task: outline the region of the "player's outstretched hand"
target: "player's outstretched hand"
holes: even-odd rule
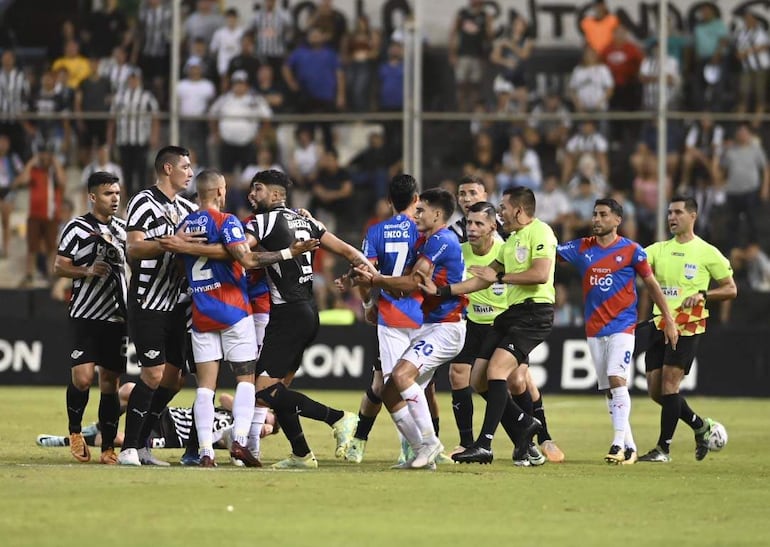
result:
[[[486,266],[470,266],[467,271],[474,276],[486,282],[491,284],[496,282],[497,271],[493,268]]]
[[[87,272],[87,276],[92,277],[104,277],[109,274],[111,270],[111,266],[106,262],[100,260],[96,260],[92,265],[88,267]]]
[[[424,272],[418,270],[413,273],[418,279],[418,285],[421,290],[427,295],[435,295],[437,291],[437,285],[432,281],[431,276],[429,276]]]
[[[671,345],[672,350],[676,350],[679,334],[679,333],[675,323],[666,321],[664,327],[664,334],[665,342]]]
[[[290,248],[293,257],[295,257],[305,252],[313,251],[319,247],[320,243],[320,239],[309,239],[304,241],[295,239]]]
[[[354,267],[353,271],[355,274],[353,277],[357,286],[368,288],[372,287],[372,281],[375,275],[367,266],[362,264]]]

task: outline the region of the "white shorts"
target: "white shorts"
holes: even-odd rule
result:
[[[416,381],[423,389],[429,384],[436,369],[443,364],[451,361],[460,351],[464,344],[466,328],[465,321],[446,323],[429,323],[412,332],[411,343],[406,352],[400,358],[411,363],[419,370],[419,375]]]
[[[256,313],[252,315],[256,337],[257,351],[257,359],[258,359],[263,345],[266,327],[269,321],[269,313]]]
[[[251,316],[247,316],[234,325],[220,331],[202,332],[192,331],[192,346],[194,359],[196,364],[217,361],[223,358],[232,363],[241,363],[256,360],[257,352],[257,345],[254,322]]]
[[[635,345],[635,335],[627,333],[617,333],[603,337],[589,337],[587,340],[597,376],[598,390],[606,390],[610,388],[609,376],[622,377],[628,379],[629,372],[633,370],[634,362],[633,353]]]
[[[410,346],[412,335],[416,332],[415,329],[408,328],[390,327],[377,324],[377,331],[380,359],[380,364],[383,376],[386,379],[392,372],[395,365]]]

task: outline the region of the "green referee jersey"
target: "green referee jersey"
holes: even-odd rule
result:
[[[721,280],[732,276],[733,272],[728,259],[715,247],[696,236],[690,242],[678,243],[675,238],[665,241],[655,243],[646,248],[648,261],[661,288],[672,313],[679,309],[686,298],[695,294],[702,290],[708,290],[710,279]],[[654,315],[661,315],[657,304],[654,308]]]
[[[502,283],[495,283],[488,288],[468,294],[469,303],[467,307],[467,318],[477,324],[492,324],[496,316],[508,307],[508,293],[511,287]],[[469,242],[462,243],[461,247],[466,267],[465,278],[473,277],[468,270],[471,266],[488,266],[496,260],[504,243],[501,239],[495,238],[490,251],[484,255],[475,255]]]
[[[500,250],[497,261],[504,265],[504,273],[521,273],[531,268],[534,259],[545,258],[552,260],[548,280],[545,284],[527,285],[511,285],[508,294],[508,306],[520,304],[529,299],[539,303],[554,303],[555,299],[554,276],[556,257],[557,238],[549,225],[535,218],[530,224],[511,234]]]

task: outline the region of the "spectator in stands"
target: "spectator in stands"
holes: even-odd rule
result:
[[[299,125],[295,132],[295,145],[288,163],[290,177],[294,183],[291,193],[291,205],[295,208],[308,208],[311,196],[310,191],[318,176],[322,154],[322,148],[315,140],[315,132],[313,127],[309,125]]]
[[[256,91],[259,95],[263,96],[273,111],[278,112],[282,110],[286,102],[286,95],[283,86],[276,82],[273,67],[269,64],[264,64],[259,67],[257,74],[257,80]]]
[[[196,10],[190,14],[184,23],[183,29],[188,48],[190,50],[194,40],[201,39],[208,45],[211,41],[213,36],[217,29],[225,25],[225,20],[220,13],[212,0],[197,0],[196,5]]]
[[[495,42],[490,58],[491,63],[495,64],[498,71],[493,87],[498,87],[501,83],[506,82],[513,86],[514,100],[519,104],[527,105],[528,97],[528,89],[529,83],[527,79],[528,62],[534,46],[534,41],[530,36],[529,29],[526,19],[517,14],[511,25],[510,35],[502,38]]]
[[[111,160],[111,148],[108,144],[104,143],[91,150],[91,157],[92,161],[85,166],[80,177],[82,203],[81,209],[89,210],[87,183],[88,179],[93,173],[101,171],[110,173],[117,177],[122,185],[123,183],[123,173],[121,167],[116,163]],[[121,207],[125,207],[130,196],[122,196],[122,200]]]
[[[368,138],[368,146],[353,157],[348,166],[351,175],[351,179],[356,187],[356,197],[360,197],[359,201],[361,206],[369,210],[373,201],[387,196],[387,189],[390,178],[389,170],[394,160],[385,144],[384,132],[378,128],[370,131]]]
[[[743,270],[746,272],[748,284],[752,291],[766,293],[770,293],[770,258],[762,249],[759,243],[755,240],[751,240],[744,248],[739,247],[733,248],[730,254],[730,261],[736,272]]]
[[[694,28],[695,78],[693,105],[696,110],[704,110],[708,109],[717,110],[721,107],[722,91],[725,78],[723,73],[726,67],[726,55],[729,45],[729,33],[726,23],[718,17],[712,4],[705,3],[700,8],[698,12],[700,19]]]
[[[327,44],[326,34],[319,27],[313,27],[309,30],[307,43],[301,45],[292,52],[283,68],[283,77],[289,89],[296,94],[299,111],[306,114],[315,113],[332,113],[345,108],[345,76],[337,52]],[[333,145],[333,136],[330,122],[324,122],[320,124],[323,134],[324,146],[330,149]]]
[[[14,206],[14,196],[13,187],[16,177],[24,170],[24,165],[18,155],[11,150],[11,141],[7,135],[0,133],[0,229],[2,229],[2,246],[0,249],[0,259],[7,258],[9,250],[10,236],[10,221]]]
[[[145,79],[143,85],[152,91],[153,95],[160,104],[166,106],[168,76],[170,68],[170,44],[172,24],[171,7],[162,0],[147,0],[140,8],[133,45],[133,50],[131,58],[131,64],[136,65],[141,69]]]
[[[727,233],[730,238],[727,243],[727,251],[740,243],[740,228],[742,219],[745,218],[748,229],[748,240],[752,241],[758,239],[757,222],[760,212],[760,201],[767,202],[770,197],[770,170],[765,152],[758,137],[753,134],[748,123],[740,123],[736,129],[733,142],[725,150],[720,162],[725,182],[724,187],[727,200],[727,207],[730,212]]]
[[[323,154],[317,179],[312,186],[311,190],[313,195],[312,208],[316,217],[327,226],[329,230],[333,232],[351,228],[358,225],[363,219],[355,218],[356,214],[366,213],[362,211],[355,211],[351,206],[354,186],[350,175],[347,170],[340,167],[337,151],[332,148],[327,148]]]
[[[640,96],[639,69],[643,59],[643,54],[640,48],[634,43],[629,38],[627,29],[621,25],[614,28],[612,41],[601,53],[602,62],[609,68],[614,82],[612,95],[609,102],[609,109],[615,111],[635,111],[639,108]],[[637,132],[628,126],[636,126],[638,122],[622,121],[617,121],[612,123],[612,140],[623,141],[628,134]]]
[[[457,89],[457,106],[460,111],[470,112],[481,95],[481,87],[484,76],[484,63],[493,38],[492,17],[485,9],[483,0],[469,0],[469,6],[459,10],[452,26],[449,38],[449,60],[454,70]]]
[[[149,149],[157,147],[159,137],[158,102],[152,92],[143,88],[141,71],[135,69],[129,74],[125,89],[116,95],[111,106],[111,111],[115,117],[108,122],[108,143],[118,146],[124,178],[122,182],[128,197],[148,185],[147,173]]]
[[[77,117],[78,140],[80,151],[79,161],[81,165],[85,165],[90,157],[94,148],[105,144],[107,137],[107,119],[106,115],[109,111],[112,94],[110,80],[98,71],[99,61],[96,57],[90,59],[91,65],[91,71],[89,77],[82,82],[75,95],[74,110],[79,116],[85,113],[94,114],[102,114],[106,116],[100,119]]]
[[[620,25],[619,19],[615,15],[610,13],[604,0],[596,0],[593,5],[593,9],[591,14],[585,16],[580,22],[580,27],[584,35],[586,42],[590,48],[594,50],[597,54],[601,54],[611,43],[615,29]]]
[[[580,113],[597,112],[607,112],[609,101],[614,91],[614,82],[608,67],[600,61],[598,54],[591,47],[585,47],[581,63],[574,68],[570,76],[568,87],[571,100],[576,111]],[[607,124],[605,119],[601,121],[602,133],[607,134]]]
[[[526,146],[523,136],[517,132],[509,137],[509,148],[503,153],[501,167],[496,177],[498,193],[502,194],[506,189],[516,186],[523,186],[535,191],[539,190],[542,182],[542,174],[540,161],[536,152]]]
[[[490,175],[494,178],[499,168],[498,156],[495,155],[494,142],[490,133],[483,131],[475,135],[472,151],[472,155],[467,164],[473,172],[482,176],[482,173]]]
[[[346,50],[347,24],[345,17],[342,13],[334,8],[333,4],[333,0],[318,0],[316,7],[308,22],[308,28],[314,27],[320,29],[325,36],[328,43],[338,54]]]
[[[768,83],[768,75],[770,71],[770,38],[767,31],[760,25],[756,15],[747,8],[743,14],[743,26],[735,31],[735,52],[738,59],[741,63],[742,70],[740,78],[738,112],[745,112],[749,110],[750,102],[753,98],[754,111],[759,115],[763,113],[765,109]]]
[[[220,79],[227,76],[228,68],[231,61],[241,50],[241,40],[245,30],[240,24],[238,11],[234,8],[230,8],[225,13],[225,24],[217,29],[212,36],[209,48],[212,54],[216,56],[216,68]]]
[[[693,183],[692,176],[703,178],[710,182],[715,180],[719,163],[722,153],[724,141],[724,128],[719,124],[715,123],[711,115],[706,113],[691,125],[686,136],[679,187],[680,192],[685,192]],[[699,209],[699,218],[702,213]]]
[[[104,0],[101,8],[92,12],[88,19],[83,36],[84,40],[83,44],[89,56],[99,59],[109,57],[115,47],[124,45],[128,28],[128,24],[125,13],[120,9],[118,0]]]
[[[578,327],[583,325],[583,315],[579,306],[569,301],[569,291],[567,286],[563,283],[554,283],[555,294],[553,327]],[[538,218],[540,218],[539,209],[538,203]]]
[[[607,155],[609,147],[607,140],[603,135],[598,132],[596,122],[587,120],[580,123],[579,130],[566,143],[564,159],[562,166],[562,182],[567,183],[574,173],[578,160],[582,155],[587,154],[591,155],[595,160],[601,173],[605,180],[609,180],[609,163]]]
[[[380,54],[380,34],[378,30],[372,29],[368,17],[364,14],[359,14],[356,18],[355,24],[346,41],[347,49],[345,57],[347,61],[347,67],[348,103],[352,112],[366,112],[371,111],[371,92],[374,73],[375,63]]]
[[[230,89],[230,80],[233,74],[237,71],[242,71],[247,74],[249,83],[252,87],[256,85],[256,75],[261,64],[254,52],[254,38],[252,34],[248,33],[244,33],[240,41],[241,47],[240,53],[231,59],[227,71],[227,78],[222,80],[221,90],[222,94]]]
[[[209,112],[214,119],[210,122],[210,129],[214,142],[219,145],[219,161],[222,171],[229,175],[239,172],[252,162],[255,155],[255,147],[260,128],[260,121],[272,118],[272,111],[264,98],[254,93],[249,87],[247,74],[243,71],[236,71],[231,78],[231,90],[217,98]]]
[[[284,172],[284,168],[280,164],[275,162],[272,149],[268,146],[264,145],[260,145],[257,149],[255,161],[246,166],[240,175],[240,181],[243,187],[248,191],[254,176],[259,172],[267,170],[275,170],[280,172]],[[246,207],[248,207],[248,202],[245,202]]]
[[[605,197],[609,189],[608,182],[598,167],[597,161],[594,155],[586,152],[579,156],[576,171],[572,178],[567,183],[566,188],[570,196],[574,197],[579,194],[579,184],[585,179],[591,182],[593,192],[600,197]]]
[[[209,51],[208,43],[201,38],[194,38],[189,57],[195,57],[199,60],[203,78],[215,83],[219,83],[219,75],[216,66],[216,60]],[[249,79],[251,83],[256,80],[256,75]],[[183,72],[180,76],[184,76]]]
[[[27,122],[21,122],[17,117],[27,109],[31,91],[30,83],[23,70],[17,67],[15,53],[10,49],[6,49],[0,58],[0,134],[7,135],[11,143],[11,151],[22,157],[26,157],[27,147],[25,137],[25,132],[31,132],[32,126]]]
[[[208,122],[204,119],[185,119],[185,117],[200,117],[206,115],[210,105],[216,96],[216,89],[213,83],[203,77],[201,60],[197,57],[189,57],[185,65],[187,77],[178,82],[177,91],[177,99],[179,107],[180,121],[180,134],[184,136],[185,142],[187,147],[196,151],[199,161],[204,165],[208,165],[209,161],[207,148],[208,136]]]
[[[66,175],[61,165],[55,157],[53,144],[43,143],[40,148],[27,163],[14,182],[13,188],[29,187],[29,208],[26,233],[27,239],[27,249],[25,273],[21,286],[26,287],[33,285],[38,252],[45,252],[47,258],[46,265],[46,280],[52,271],[57,245],[57,232],[60,218],[63,193],[66,185]]]
[[[382,111],[391,112],[401,112],[403,108],[404,94],[403,95],[404,74],[403,45],[400,41],[392,40],[388,47],[386,60],[379,65],[379,107]],[[384,122],[386,145],[391,153],[400,155],[402,148],[402,122],[398,120]]]
[[[545,177],[541,188],[534,192],[537,206],[537,214],[539,219],[548,224],[553,228],[557,236],[561,239],[564,224],[568,216],[571,209],[569,197],[560,185],[558,177],[554,174],[550,174]]]
[[[66,155],[70,139],[70,121],[65,118],[48,117],[29,121],[33,143],[40,148],[44,144],[52,148],[61,162]],[[62,114],[68,111],[64,94],[56,88],[56,81],[54,73],[46,70],[41,77],[41,83],[39,88],[34,94],[30,103],[30,111],[36,114],[53,116],[58,114]]]
[[[570,202],[571,210],[564,222],[563,240],[571,240],[580,237],[585,237],[591,234],[593,209],[596,200],[602,196],[594,190],[594,186],[592,182],[589,178],[580,176],[578,180],[576,193],[572,197]]]
[[[655,241],[656,234],[659,188],[657,162],[654,155],[648,154],[634,166],[635,176],[632,184],[639,242],[645,246]],[[671,196],[672,191],[671,178],[667,177],[664,188],[666,203]]]
[[[529,146],[533,147],[538,154],[543,165],[556,165],[557,161],[560,156],[559,152],[565,145],[569,136],[569,132],[572,124],[569,111],[564,105],[557,89],[549,88],[541,101],[532,110],[532,115],[529,120],[525,135]],[[544,114],[556,116],[552,119],[543,119],[539,117]]]
[[[276,79],[280,80],[282,68],[288,51],[288,46],[292,37],[293,24],[289,12],[277,5],[277,0],[265,0],[262,4],[261,8],[256,11],[248,32],[256,37],[256,56],[271,66]]]
[[[658,84],[660,73],[658,40],[652,40],[647,47],[647,53],[643,60],[639,70],[639,78],[642,85],[642,106],[645,110],[658,111],[659,88]],[[681,67],[675,56],[668,54],[663,71],[666,82],[666,104],[669,109],[675,108],[678,103],[682,81]]]
[[[61,24],[60,31],[54,43],[49,48],[47,58],[50,60],[55,60],[65,55],[67,44],[71,41],[79,41],[79,33],[74,22],[70,19],[65,19]]]
[[[65,46],[65,51],[63,56],[55,60],[52,65],[51,70],[56,73],[62,67],[67,69],[69,76],[68,84],[71,88],[75,89],[79,87],[80,83],[88,77],[91,71],[91,66],[88,59],[80,54],[80,47],[77,41],[71,39]]]
[[[113,49],[111,57],[100,62],[99,69],[100,74],[105,77],[110,81],[112,95],[122,91],[128,78],[129,73],[137,67],[128,63],[126,51],[122,46],[118,46]]]
[[[624,237],[636,241],[638,236],[636,217],[636,208],[633,202],[628,197],[628,193],[624,190],[615,188],[610,191],[609,197],[615,200],[623,209],[623,215],[621,223],[618,229],[618,233]],[[698,201],[699,205],[699,215],[701,210],[700,205],[701,201]]]
[[[652,122],[644,124],[641,133],[640,138],[635,151],[630,158],[632,168],[637,172],[640,170],[639,163],[647,160],[647,156],[652,156],[653,162],[657,162],[658,144],[658,121],[655,117]],[[671,119],[666,121],[666,155],[665,160],[667,177],[675,177],[681,158],[681,149],[684,137],[680,121]]]

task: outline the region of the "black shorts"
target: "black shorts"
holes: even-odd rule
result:
[[[71,367],[87,363],[93,363],[108,370],[121,374],[126,372],[127,358],[127,332],[125,323],[71,318],[69,322],[72,338]]]
[[[265,372],[272,378],[284,378],[290,373],[297,371],[301,364],[304,351],[316,337],[319,327],[319,321],[317,309],[314,303],[307,302],[273,305],[270,311],[270,318],[266,328],[263,346],[257,365],[256,374],[259,375]]]
[[[505,350],[512,354],[521,365],[529,362],[529,353],[549,336],[553,328],[554,309],[552,304],[543,303],[525,302],[525,303],[513,305],[496,317],[493,328],[493,334],[484,341],[481,358],[487,352],[491,358],[491,352],[498,348]]]
[[[184,314],[177,311],[165,312],[143,309],[138,306],[129,306],[129,325],[130,335],[136,349],[137,357],[141,367],[152,367],[167,363],[184,370],[187,334]]]
[[[662,369],[663,365],[673,366],[683,369],[685,374],[689,374],[694,360],[701,335],[684,336],[680,336],[678,340],[676,350],[673,350],[670,345],[665,343],[665,339],[663,331],[654,329],[650,336],[649,345],[645,357],[645,366],[646,372]]]
[[[488,335],[493,329],[492,324],[482,324],[476,323],[470,320],[466,320],[466,332],[464,345],[460,352],[452,361],[452,363],[459,364],[466,364],[473,365],[475,359],[481,355],[482,351],[482,347]]]

